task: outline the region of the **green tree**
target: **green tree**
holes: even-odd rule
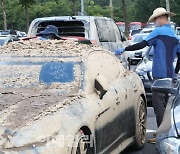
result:
[[[128,38],[129,33],[128,35],[128,22],[126,8],[126,0],[122,0],[122,4],[123,16],[125,24],[125,33]]]
[[[176,0],[178,1],[173,0],[175,1],[170,1],[171,3],[170,2],[171,6],[170,4],[171,10],[172,12],[176,13],[176,16],[171,19],[175,22],[176,22],[177,25],[180,26],[180,11],[179,13],[180,7],[180,1]]]
[[[7,30],[7,23],[6,12],[4,2],[4,0],[1,0],[1,5],[3,18],[3,29],[6,30]]]
[[[35,4],[36,1],[34,0],[19,0],[19,2],[22,6],[24,8],[26,20],[26,29],[27,31],[29,27],[30,17],[29,12],[29,8],[34,4]]]

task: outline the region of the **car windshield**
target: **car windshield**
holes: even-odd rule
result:
[[[137,42],[138,43],[142,41],[147,38],[148,35],[135,35],[133,38],[133,42]]]
[[[6,40],[5,39],[1,39],[0,37],[0,46],[4,45]]]
[[[77,91],[80,87],[81,69],[81,64],[80,62],[68,61],[64,61],[64,59],[59,59],[58,61],[60,62],[52,62],[51,63],[52,59],[51,57],[47,62],[47,58],[44,58],[32,57],[28,59],[14,57],[12,61],[12,57],[7,59],[7,56],[6,59],[5,57],[6,61],[1,60],[0,65],[0,72],[1,70],[0,79],[1,77],[0,84],[0,89],[34,89],[46,92],[61,93],[70,93],[71,90],[75,88]]]
[[[141,29],[141,24],[130,24],[130,30]]]
[[[143,30],[141,29],[137,29],[139,30],[132,30],[131,36],[135,36],[134,35],[139,33]]]
[[[10,31],[3,31],[2,30],[1,35],[9,35],[10,33]]]

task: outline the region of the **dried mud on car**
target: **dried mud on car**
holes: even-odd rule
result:
[[[82,53],[88,50],[94,50],[99,49],[99,47],[82,44],[68,40],[66,41],[59,40],[43,41],[38,40],[34,40],[14,42],[4,46],[0,47],[0,72],[1,70],[0,79],[1,77],[0,86],[0,125],[7,128],[16,130],[44,116],[48,114],[56,111],[61,108],[65,105],[69,104],[74,99],[78,99],[79,95],[77,96],[78,92],[79,94],[80,79],[78,74],[80,73],[80,67],[76,64],[74,68],[75,74],[74,81],[69,83],[53,83],[48,86],[42,83],[39,83],[38,77],[41,69],[41,65],[37,65],[46,62],[70,62],[74,61],[80,63],[82,62]]]

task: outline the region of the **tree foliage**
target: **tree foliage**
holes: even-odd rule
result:
[[[7,23],[8,29],[26,30],[27,22],[39,17],[54,16],[77,15],[80,10],[80,0],[5,0],[5,6],[7,19]],[[165,7],[165,0],[125,0],[127,9],[127,16],[128,22],[134,21],[138,21],[147,22],[148,18],[152,13],[154,9],[160,6]],[[104,16],[110,17],[110,0],[85,0],[85,10],[87,15]],[[115,21],[123,21],[123,16],[121,0],[112,0],[113,4],[113,16]],[[171,11],[178,13],[176,17],[172,18],[180,27],[180,16],[179,12],[180,8],[180,0],[171,0]],[[0,7],[0,29],[3,29],[3,20],[2,7]],[[29,19],[27,19],[27,12],[24,11],[28,8]]]

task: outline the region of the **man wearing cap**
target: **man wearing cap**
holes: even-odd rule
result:
[[[58,34],[58,28],[56,26],[52,25],[48,25],[45,29],[45,30],[40,32],[38,36],[40,36],[40,40],[48,40],[46,39],[52,40],[57,39],[61,39],[59,35]]]
[[[174,78],[175,76],[175,71],[173,65],[176,55],[177,54],[179,58],[180,52],[180,45],[175,33],[171,28],[168,19],[168,17],[172,17],[176,15],[175,14],[167,11],[163,8],[158,8],[154,10],[153,15],[149,18],[149,22],[154,22],[157,28],[153,31],[150,34],[144,41],[122,49],[117,49],[116,54],[121,54],[125,51],[132,51],[141,49],[147,46],[153,46],[154,48],[153,64],[152,69],[152,75],[154,79],[155,80],[163,78]],[[166,97],[164,94],[160,93],[152,92],[152,102],[155,114],[156,114],[156,119],[158,127],[159,127],[162,121],[167,101],[166,102]],[[149,140],[150,143],[155,143],[156,139],[154,138]],[[180,65],[176,66],[176,70],[179,70]]]

